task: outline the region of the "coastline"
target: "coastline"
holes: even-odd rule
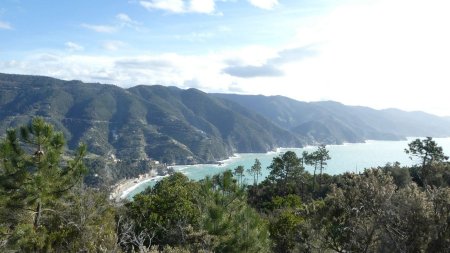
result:
[[[147,183],[150,181],[156,181],[164,177],[168,176],[168,174],[161,176],[156,175],[155,171],[150,171],[152,172],[141,175],[139,178],[134,178],[122,180],[114,185],[112,188],[113,190],[110,195],[110,199],[118,201],[126,199],[129,194],[137,188],[143,184]],[[275,149],[268,151],[264,153],[235,153],[231,156],[226,159],[217,161],[217,163],[209,165],[219,168],[229,166],[232,162],[234,160],[241,158],[243,154],[277,154],[281,152],[285,149],[293,149],[291,148],[285,148],[279,147]],[[208,164],[196,164],[194,165],[178,165],[170,166],[177,172],[183,173],[184,170],[188,168],[207,165]]]
[[[109,198],[119,201],[127,198],[130,193],[140,186],[150,181],[155,181],[167,176],[168,174],[161,176],[156,175],[155,171],[151,171],[143,175],[141,175],[137,178],[126,179],[119,182],[112,187],[113,190]],[[217,161],[217,163],[211,165],[215,167],[224,167],[228,166],[233,160],[241,158],[243,154],[278,154],[287,150],[297,149],[299,148],[287,147],[278,147],[278,148],[268,151],[264,153],[235,153],[231,156],[226,159]],[[196,164],[194,165],[178,165],[170,166],[177,172],[185,173],[183,171],[188,168],[205,165],[207,164]],[[344,146],[347,144],[353,144],[351,143],[344,143],[342,144],[332,144],[326,146]],[[310,149],[316,147],[315,145],[307,145],[301,148]]]
[[[138,178],[124,179],[112,186],[112,190],[110,195],[110,199],[117,201],[119,201],[127,198],[130,193],[143,184],[147,183],[151,181],[156,181],[169,175],[168,174],[162,175],[156,175],[156,171],[150,171],[150,172],[139,176]],[[242,156],[238,153],[233,154],[233,155],[226,159],[218,161],[214,166],[221,167],[228,166],[232,160],[240,158]],[[206,164],[197,164],[193,165],[181,165],[169,166],[174,168],[176,172],[183,172],[183,170],[192,166],[201,166]],[[278,148],[277,151],[269,151],[265,153],[274,153],[279,152]]]
[[[168,174],[161,176],[156,175],[155,171],[150,171],[152,172],[142,175],[138,178],[125,179],[117,183],[112,187],[113,191],[110,195],[110,199],[115,199],[113,200],[119,201],[126,198],[131,192],[140,186],[150,181],[156,181],[164,177],[168,176]],[[177,172],[183,173],[185,169],[198,166],[210,165],[216,167],[224,167],[228,166],[234,160],[241,158],[243,154],[277,154],[285,151],[283,150],[297,149],[290,147],[278,147],[278,148],[268,151],[264,153],[235,153],[231,156],[226,159],[217,161],[217,163],[211,164],[180,165],[170,166]],[[310,147],[315,147],[313,146],[307,146]]]
[[[156,181],[168,175],[157,176],[155,171],[151,171],[151,172],[140,176],[139,178],[135,178],[123,180],[118,183],[112,187],[112,191],[110,195],[111,199],[119,200],[124,199],[134,190],[140,186],[150,181]],[[216,162],[216,164],[210,164],[217,168],[229,166],[233,160],[241,158],[243,154],[257,154],[255,153],[236,153],[226,159],[222,160]],[[359,143],[352,143],[332,144],[326,145],[331,147],[336,146],[349,146],[361,144],[370,144],[376,142],[382,142],[384,141],[389,142],[389,140],[374,140],[368,139],[363,142]],[[197,164],[195,165],[179,165],[171,166],[176,172],[180,172],[184,173],[184,169],[199,167],[206,164]],[[280,147],[273,150],[269,151],[265,153],[257,153],[260,154],[277,154],[283,152],[287,150],[298,149],[298,148]],[[306,149],[311,149],[317,146],[311,145],[307,145],[301,148]],[[411,140],[415,138],[424,138],[422,137],[407,137],[406,140]]]
[[[137,188],[141,185],[146,183],[150,181],[154,181],[164,177],[168,175],[156,175],[156,171],[149,171],[151,172],[145,174],[139,175],[139,178],[124,179],[112,186],[112,190],[110,194],[110,199],[118,201],[126,198],[130,192],[131,192]]]

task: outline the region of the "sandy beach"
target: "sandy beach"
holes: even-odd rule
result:
[[[110,195],[110,199],[114,200],[119,201],[126,198],[129,194],[141,185],[146,183],[150,181],[156,181],[162,178],[167,176],[168,174],[162,176],[155,173],[157,172],[152,170],[148,173],[140,175],[138,178],[124,179],[115,184],[112,188],[113,189]],[[215,166],[220,167],[225,167],[229,165],[233,160],[241,158],[240,154],[237,153],[224,160],[218,161],[218,164],[214,164]],[[185,169],[191,167],[200,166],[206,164],[198,164],[196,165],[182,165],[170,166],[176,171],[182,172]]]
[[[113,189],[110,198],[115,200],[118,201],[127,197],[127,195],[141,185],[150,181],[158,180],[159,179],[166,176],[166,175],[162,176],[158,176],[155,171],[149,171],[151,172],[145,174],[139,175],[139,177],[138,178],[126,179],[122,180],[117,183],[112,187]]]

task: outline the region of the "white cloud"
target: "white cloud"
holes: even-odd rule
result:
[[[215,0],[147,0],[145,1],[140,1],[139,4],[149,10],[156,9],[162,10],[175,13],[184,13],[188,12],[210,14],[214,13],[215,9]]]
[[[192,33],[184,35],[175,35],[174,38],[179,40],[183,40],[191,42],[204,42],[211,38],[215,36],[215,34],[211,32],[192,32]]]
[[[279,4],[278,1],[279,0],[248,0],[251,4],[259,8],[266,9],[266,10],[270,10],[274,8],[275,6]]]
[[[106,25],[99,25],[85,24],[85,23],[81,25],[82,27],[96,32],[103,33],[113,33],[117,31],[118,30],[117,27]]]
[[[109,51],[116,51],[125,46],[125,43],[121,41],[107,41],[102,44],[103,48]]]
[[[114,25],[101,25],[87,24],[85,23],[81,24],[82,27],[99,33],[114,33],[119,31],[120,29],[125,28],[131,28],[136,30],[137,31],[142,31],[146,30],[143,28],[141,23],[134,20],[131,17],[124,13],[120,13],[115,16],[115,17],[117,21]]]
[[[146,29],[142,27],[141,23],[134,20],[131,17],[124,13],[120,13],[115,16],[116,20],[115,24],[113,25],[99,25],[89,24],[85,23],[81,24],[81,27],[100,33],[113,33],[117,32],[123,28],[131,28],[137,31],[145,31]]]
[[[194,12],[200,13],[204,13],[208,14],[209,13],[213,13],[215,10],[215,4],[214,0],[191,0],[190,3],[189,7],[189,11]]]
[[[12,30],[13,28],[10,23],[2,21],[0,21],[0,29],[8,30]]]
[[[68,42],[66,42],[65,45],[69,51],[83,51],[84,49],[84,47],[80,45],[70,41]]]
[[[0,69],[6,73],[46,75],[67,80],[71,80],[75,79],[87,82],[93,82],[112,83],[117,84],[123,87],[127,87],[142,84],[176,85],[182,87],[188,87],[195,84],[191,81],[195,79],[196,87],[204,87],[209,91],[220,92],[224,92],[228,91],[228,86],[232,84],[235,78],[221,73],[221,69],[227,65],[222,60],[228,57],[228,53],[223,55],[215,54],[200,56],[191,55],[167,54],[147,54],[143,53],[138,56],[115,57],[111,56],[95,56],[53,53],[55,54],[44,53],[31,56],[25,60],[0,61]]]
[[[125,28],[129,28],[134,30],[138,32],[146,32],[149,30],[148,29],[144,27],[142,23],[137,21],[133,19],[128,15],[124,13],[120,13],[116,15],[116,20],[117,18],[118,23],[116,26],[117,29]]]
[[[292,23],[298,31],[297,37],[283,46],[271,47],[256,45],[235,49],[217,50],[199,55],[161,54],[150,54],[143,52],[125,57],[114,57],[74,55],[37,56],[22,60],[0,61],[0,68],[3,72],[48,75],[65,79],[77,79],[129,86],[140,84],[176,85],[182,87],[199,87],[210,92],[224,92],[237,91],[245,93],[272,95],[285,95],[299,100],[314,101],[326,98],[354,105],[363,105],[379,108],[394,107],[409,110],[423,110],[434,113],[450,115],[447,87],[450,82],[448,67],[450,63],[450,35],[450,17],[446,10],[450,9],[450,3],[446,0],[429,0],[426,5],[417,0],[358,0],[338,7],[320,16],[311,17],[305,22]],[[257,72],[271,65],[278,69],[282,74],[274,73],[269,79]],[[314,44],[312,53],[297,50]],[[226,69],[233,65],[235,69],[228,69],[234,76],[226,73]]]
[[[446,31],[450,31],[450,17],[446,12],[450,7],[450,2],[442,0],[431,0],[426,4],[417,0],[378,0],[374,1],[355,2],[349,5],[342,5],[323,16],[319,16],[309,21],[298,25],[298,38],[293,44],[318,43],[319,55],[301,62],[287,65],[284,68],[286,75],[280,83],[305,83],[307,87],[289,89],[294,93],[301,94],[303,88],[307,89],[309,94],[298,95],[298,98],[306,100],[318,100],[324,97],[355,105],[367,105],[378,108],[395,107],[411,110],[424,110],[441,114],[450,114],[450,110],[445,108],[447,99],[441,93],[450,82],[450,76],[445,66],[450,66],[450,36]]]
[[[121,21],[124,22],[128,23],[132,23],[134,22],[128,15],[123,13],[120,13],[116,15],[116,18]]]
[[[185,5],[183,1],[184,0],[152,0],[150,1],[140,1],[140,4],[144,7],[149,10],[152,9],[158,9],[176,13],[180,13],[185,12]]]
[[[173,39],[174,38],[178,40],[182,40],[194,43],[195,42],[208,42],[209,40],[221,35],[222,34],[224,34],[232,32],[231,28],[227,26],[217,26],[219,27],[212,28],[205,30],[187,33],[188,34],[179,34],[173,35]]]

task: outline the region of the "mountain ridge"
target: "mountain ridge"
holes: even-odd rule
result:
[[[435,137],[450,136],[450,120],[422,112],[407,112],[396,109],[377,110],[362,106],[347,106],[336,101],[304,102],[281,96],[244,95],[230,94],[209,94],[197,89],[182,89],[172,86],[152,85],[139,85],[124,89],[111,84],[87,83],[77,80],[68,81],[42,76],[0,74],[0,134],[4,134],[7,128],[25,124],[33,117],[38,116],[44,117],[65,134],[69,148],[74,148],[80,142],[86,142],[91,152],[100,156],[116,156],[120,159],[141,160],[150,159],[170,164],[189,164],[214,162],[227,158],[237,152],[266,152],[279,147],[300,147],[307,144],[341,144],[345,142],[363,142],[368,139],[381,140],[399,140],[409,136],[431,136]]]
[[[445,137],[450,136],[450,125],[448,119],[423,112],[408,112],[397,109],[388,109],[378,110],[362,106],[348,106],[338,102],[332,101],[304,102],[281,96],[244,95],[213,93],[212,95],[236,102],[272,120],[276,125],[305,138],[308,143],[341,144],[345,142],[363,142],[368,139],[381,140],[400,140],[410,136],[422,136]]]
[[[113,154],[122,159],[153,159],[165,163],[189,164],[213,162],[227,158],[236,152],[265,152],[280,146],[301,146],[302,142],[292,134],[274,125],[266,119],[232,102],[213,97],[201,91],[194,89],[183,90],[175,87],[156,86],[137,86],[125,89],[113,85],[89,84],[78,81],[66,81],[47,77],[0,74],[0,84],[3,90],[0,96],[0,128],[3,134],[7,128],[28,123],[31,117],[39,116],[47,118],[59,130],[63,131],[68,141],[69,149],[74,147],[81,141],[87,143],[90,152],[103,156]]]

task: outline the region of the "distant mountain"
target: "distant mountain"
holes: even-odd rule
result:
[[[224,94],[208,94],[195,89],[184,90],[174,87],[156,86],[141,86],[125,89],[116,86],[96,83],[84,83],[80,81],[64,81],[48,77],[20,75],[0,74],[0,135],[4,134],[7,128],[27,124],[33,116],[41,116],[65,133],[69,148],[73,149],[80,142],[86,143],[91,153],[104,157],[114,156],[120,159],[135,160],[153,159],[165,163],[189,164],[211,162],[226,158],[235,152],[265,152],[278,147],[300,147],[305,144],[339,144],[345,142],[362,142],[367,139],[388,140],[396,140],[411,136],[450,136],[450,120],[421,112],[406,112],[394,109],[380,110],[356,106],[347,106],[333,101],[306,103],[280,96],[255,96]]]
[[[118,159],[133,159],[138,160],[151,158],[162,162],[184,164],[212,162],[229,157],[235,152],[265,152],[280,146],[302,146],[302,141],[290,132],[277,126],[262,116],[233,102],[212,96],[195,89],[183,90],[175,87],[153,86],[138,86],[128,89],[123,89],[116,86],[76,81],[64,81],[48,77],[0,74],[0,135],[4,134],[7,128],[28,123],[33,116],[41,116],[65,133],[69,148],[74,148],[80,142],[87,143],[90,152],[103,156],[115,155]]]
[[[293,133],[310,143],[339,144],[346,142],[362,142],[367,139],[382,140],[398,140],[410,136],[428,136],[439,137],[450,136],[450,120],[422,112],[407,112],[395,109],[377,110],[366,107],[356,106],[348,106],[332,101],[306,103],[280,96],[243,95],[227,94],[211,94],[217,97],[235,102],[262,115],[280,127]]]

